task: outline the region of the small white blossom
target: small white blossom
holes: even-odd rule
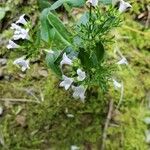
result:
[[[18,25],[14,23],[12,23],[10,28],[14,30],[21,30],[22,28]]]
[[[61,62],[60,63],[61,66],[65,65],[64,64],[68,65],[72,65],[72,60],[69,58],[68,57],[65,52],[63,55],[63,58]]]
[[[129,9],[133,7],[129,4],[130,3],[123,1],[125,0],[120,0],[119,11],[121,13],[125,12]]]
[[[90,4],[95,7],[98,5],[98,0],[87,0],[86,4],[88,4],[86,5]]]
[[[67,114],[67,117],[70,118],[74,118],[74,115],[72,114]]]
[[[21,47],[20,46],[16,44],[16,43],[11,40],[9,40],[9,42],[7,46],[7,49],[13,49]]]
[[[21,69],[24,73],[25,70],[30,68],[29,65],[29,60],[25,60],[25,59],[24,55],[23,57],[16,59],[13,63],[13,64],[18,66],[22,68]]]
[[[122,87],[122,84],[121,84],[114,79],[113,78],[113,83],[116,90]]]
[[[80,69],[78,69],[77,72],[78,75],[77,80],[79,81],[83,81],[86,77],[86,76],[85,72]]]
[[[11,24],[11,29],[15,30],[14,33],[13,38],[14,40],[25,39],[29,40],[30,38],[28,33],[29,31],[29,29],[25,29],[14,23]]]
[[[14,40],[25,39],[29,40],[30,38],[28,33],[29,31],[29,29],[25,29],[21,28],[23,29],[17,30],[15,31],[13,37]]]
[[[71,150],[79,150],[80,148],[75,145],[72,145],[71,148]]]
[[[119,65],[125,64],[128,65],[128,62],[126,58],[124,57],[119,61],[116,63]]]
[[[79,87],[72,86],[73,92],[74,90],[73,97],[76,99],[80,98],[83,103],[85,98],[85,94],[86,88],[82,85],[78,86]]]
[[[68,90],[71,85],[73,82],[74,81],[73,78],[70,78],[64,75],[63,76],[63,81],[60,83],[60,87],[64,87],[66,91],[67,90]]]
[[[21,15],[18,21],[16,21],[17,24],[20,23],[24,25],[28,24],[27,23],[27,22],[24,17],[26,15],[24,14],[22,15]]]

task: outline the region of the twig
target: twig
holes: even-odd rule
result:
[[[145,25],[147,29],[148,28],[150,24],[150,6],[147,6],[148,11],[148,15],[147,20]]]
[[[124,25],[123,28],[130,30],[137,33],[145,36],[149,36],[149,33],[147,33],[140,31],[128,26]]]
[[[107,130],[112,116],[113,106],[113,100],[111,100],[109,104],[109,109],[106,120],[103,132],[101,145],[100,150],[104,150],[105,148],[105,142],[107,138]]]
[[[4,101],[17,102],[27,102],[40,103],[38,101],[27,99],[18,99],[4,98],[0,98],[0,101]]]
[[[124,85],[122,81],[121,92],[121,94],[119,102],[116,109],[120,109],[119,108],[123,100],[124,90]]]

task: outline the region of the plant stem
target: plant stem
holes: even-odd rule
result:
[[[89,36],[88,37],[90,41],[91,35],[91,31],[92,23],[91,25],[92,18],[91,20],[92,16],[92,5],[90,5],[89,14]]]
[[[113,104],[114,104],[113,100],[110,100],[109,104],[109,108],[106,120],[104,127],[102,138],[102,141],[101,145],[100,150],[105,150],[105,142],[107,138],[107,130],[109,126],[110,121],[112,117],[113,108]]]

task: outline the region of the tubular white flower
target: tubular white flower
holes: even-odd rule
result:
[[[27,22],[24,17],[26,15],[24,14],[22,15],[21,15],[18,21],[16,21],[17,24],[20,23],[24,25],[28,24],[27,23]]]
[[[116,90],[122,87],[122,84],[121,84],[114,79],[113,78],[113,83]]]
[[[75,80],[72,78],[70,78],[64,75],[63,76],[63,80],[60,84],[60,87],[64,87],[66,91],[67,90],[68,90],[73,82]]]
[[[90,4],[95,7],[98,5],[98,0],[87,0],[86,4],[88,4],[86,5]]]
[[[76,99],[80,98],[83,103],[85,98],[85,94],[86,88],[82,85],[78,86],[79,87],[72,86],[73,92],[74,90],[73,97]]]
[[[10,28],[14,30],[21,30],[22,28],[18,25],[14,23],[12,23]]]
[[[123,64],[128,65],[128,62],[126,58],[124,57],[123,56],[121,60],[117,62],[118,65],[122,65]]]
[[[126,11],[131,8],[133,7],[129,4],[130,3],[123,1],[125,0],[120,0],[119,11],[121,13],[125,12]]]
[[[80,69],[78,69],[77,72],[78,75],[77,80],[79,81],[83,81],[86,77],[86,76],[85,72]]]
[[[29,31],[29,29],[26,29],[22,28],[16,24],[14,23],[11,24],[11,29],[15,30],[14,33],[13,38],[14,40],[25,39],[29,40],[30,38],[28,33]]]
[[[29,40],[30,38],[28,33],[29,31],[29,29],[25,29],[21,28],[20,30],[16,30],[14,33],[13,38],[14,40],[25,39]]]
[[[9,42],[7,46],[7,49],[13,49],[21,47],[20,46],[16,44],[16,43],[11,40],[9,40]]]
[[[63,55],[63,58],[61,62],[60,61],[61,68],[64,64],[68,65],[72,65],[72,60],[69,58],[68,57],[65,52]]]
[[[24,73],[25,70],[30,68],[29,65],[29,60],[25,60],[25,59],[24,55],[23,57],[21,57],[17,59],[13,62],[13,64],[19,67],[21,67],[21,69]]]

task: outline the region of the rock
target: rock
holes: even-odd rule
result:
[[[44,70],[40,69],[39,68],[38,72],[40,76],[47,77],[48,75],[48,74],[47,70],[42,69]]]
[[[21,127],[26,127],[26,117],[22,115],[18,115],[16,118],[16,120],[17,124],[23,126]]]

